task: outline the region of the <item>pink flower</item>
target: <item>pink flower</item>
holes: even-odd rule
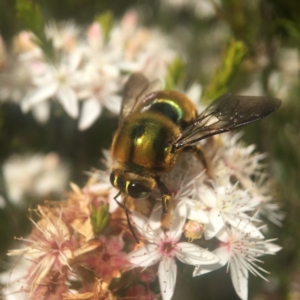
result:
[[[121,237],[114,236],[116,237],[107,238],[101,235],[99,239],[102,244],[96,251],[89,254],[84,255],[81,260],[81,263],[86,267],[94,271],[95,276],[102,278],[106,280],[110,279],[114,277],[120,277],[120,270],[123,269],[129,265],[126,257],[126,253],[121,251],[124,247],[124,243]]]

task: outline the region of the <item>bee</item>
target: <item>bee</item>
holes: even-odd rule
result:
[[[169,90],[161,90],[160,81],[156,80],[151,82],[141,73],[133,73],[125,84],[119,123],[119,127],[114,136],[111,149],[112,155],[115,161],[110,178],[111,184],[120,191],[114,198],[124,210],[127,218],[128,225],[135,239],[139,242],[130,223],[129,212],[126,206],[127,196],[140,200],[148,198],[155,187],[159,188],[162,199],[162,215],[167,214],[169,202],[171,198],[170,192],[164,183],[160,180],[160,176],[171,171],[183,151],[190,151],[200,160],[209,173],[209,166],[200,145],[195,143],[212,136],[235,129],[261,119],[278,109],[281,104],[281,100],[268,97],[242,96],[236,96],[229,94],[225,94],[215,100],[201,113],[197,114],[196,107],[190,99],[180,92]],[[123,204],[119,203],[116,199],[121,195],[125,196]]]

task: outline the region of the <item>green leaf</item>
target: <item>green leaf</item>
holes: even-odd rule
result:
[[[176,57],[172,62],[168,64],[167,69],[167,74],[165,78],[165,89],[174,89],[181,85],[185,77],[186,64],[180,57]]]
[[[42,14],[40,6],[37,4],[35,4],[29,0],[16,0],[16,14],[17,19],[20,23],[21,27],[26,30],[30,31],[34,34],[36,38],[33,42],[39,45],[43,50],[45,55],[50,59],[54,57],[54,52],[52,42],[47,39],[44,32],[45,23],[43,14]]]
[[[246,45],[242,41],[238,40],[232,40],[229,44],[225,52],[224,53],[222,61],[220,65],[217,69],[210,83],[204,91],[202,98],[204,102],[208,103],[212,100],[215,99],[224,93],[228,92],[228,86],[236,71],[240,65],[245,55],[247,50]]]
[[[28,0],[17,0],[16,3],[17,18],[23,28],[32,31],[40,40],[44,36],[43,29],[44,25],[43,18],[39,4],[35,4]]]
[[[92,206],[92,210],[91,221],[94,233],[97,236],[101,234],[106,227],[109,221],[109,204],[102,203],[101,202],[97,208],[96,207],[95,205]]]
[[[300,30],[298,24],[297,24],[294,22],[293,21],[281,18],[282,19],[278,19],[276,22],[277,25],[283,27],[291,38],[293,38],[296,43],[298,43],[298,47],[299,47],[300,41]]]
[[[111,29],[113,25],[114,17],[112,12],[111,11],[107,11],[97,16],[95,19],[100,25],[104,33],[105,40],[106,39],[107,39],[110,33]]]

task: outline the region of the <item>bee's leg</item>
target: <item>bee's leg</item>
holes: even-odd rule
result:
[[[130,221],[129,215],[130,211],[127,209],[126,205],[126,201],[127,197],[124,198],[124,204],[120,203],[117,199],[121,193],[120,191],[114,198],[114,199],[120,207],[124,210],[126,217],[128,226],[133,236],[136,241],[137,244],[139,244],[139,240],[136,235],[134,230],[133,229],[132,225]]]
[[[168,189],[162,181],[161,182],[159,177],[156,177],[155,179],[158,187],[162,196],[162,202],[163,214],[166,214],[168,212],[168,208],[169,202],[171,198],[170,193]]]
[[[121,203],[116,199],[121,195],[121,192],[120,192],[113,198],[120,207],[124,210],[127,208]]]
[[[193,153],[196,157],[202,164],[203,166],[206,170],[207,175],[212,178],[213,176],[212,168],[210,162],[207,158],[203,149],[201,146],[202,145],[196,144],[198,145],[188,146],[184,147],[184,151],[188,151]]]

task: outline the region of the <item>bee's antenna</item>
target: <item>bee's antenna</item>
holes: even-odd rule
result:
[[[139,244],[139,239],[138,239],[136,234],[134,230],[133,229],[129,216],[130,211],[128,210],[126,206],[126,203],[127,195],[124,199],[124,204],[120,203],[117,199],[121,194],[121,192],[119,192],[114,198],[114,199],[120,207],[124,210],[126,217],[128,226],[137,244]]]

